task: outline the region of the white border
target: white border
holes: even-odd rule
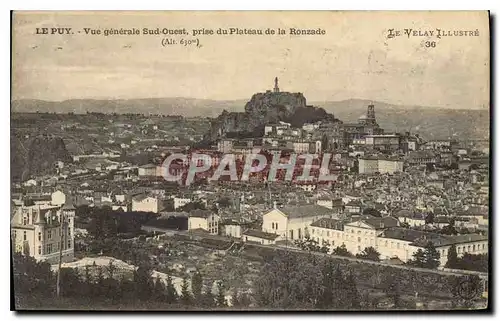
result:
[[[2,1],[0,5],[2,9],[1,22],[2,63],[2,84],[1,89],[2,105],[0,121],[2,151],[10,151],[10,40],[10,10],[148,10],[485,10],[489,9],[493,14],[498,13],[499,1],[488,1],[484,0],[443,2],[432,0],[407,1],[393,0],[389,1],[351,0],[343,2],[336,2],[313,0],[294,1],[290,0],[279,3],[266,0],[254,0],[243,3],[239,1],[199,1],[185,0],[177,2],[149,1],[144,0],[138,1],[122,0],[115,2],[98,0],[72,1],[39,0],[23,1]],[[9,225],[7,219],[10,208],[10,159],[6,156],[1,159],[3,166],[1,190],[3,213],[2,235],[3,239],[0,256],[4,262],[1,266],[2,286],[1,296],[2,310],[9,321],[17,316],[13,313],[8,311],[10,307],[10,281],[8,277],[9,273],[9,247],[8,243]],[[358,318],[368,320],[374,318],[401,317],[395,314],[389,316],[381,314],[355,316]],[[339,316],[333,315],[303,315],[297,316],[304,319],[320,317],[346,318],[351,316],[343,315]],[[495,128],[494,137],[496,151],[500,148],[499,128]],[[231,314],[224,317],[252,319],[258,315],[249,315],[239,316]],[[445,315],[425,316],[425,318],[442,318],[446,316]],[[192,315],[188,318],[211,317],[208,315]],[[284,317],[289,318],[293,316],[267,315],[273,318]],[[50,318],[60,318],[64,315],[46,315]],[[495,252],[494,257],[498,258],[496,242],[493,246]],[[157,315],[158,318],[174,318],[174,315],[166,316]],[[403,316],[420,320],[418,315]],[[130,318],[139,319],[143,317],[135,314]],[[492,199],[499,199],[497,191],[495,195],[491,195]],[[72,315],[68,317],[82,318],[87,316]],[[89,315],[93,318],[101,318],[103,315]],[[120,315],[109,317],[118,319],[126,315]],[[494,91],[498,93],[498,82],[496,84]],[[496,54],[494,59],[498,58],[498,50],[494,49]],[[499,66],[495,64],[496,69],[491,71],[496,73]],[[495,118],[495,123],[500,116],[496,113]],[[493,181],[497,182],[497,172]],[[495,277],[497,284],[499,278]]]

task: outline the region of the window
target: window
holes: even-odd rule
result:
[[[13,230],[13,235],[14,241],[17,237],[17,231],[15,230]]]
[[[41,255],[42,253],[42,247],[40,244],[38,247],[38,254]]]
[[[274,222],[272,222],[272,229],[274,229]]]
[[[40,231],[38,234],[38,240],[41,241],[42,239],[42,234]]]
[[[330,233],[331,232],[327,231],[327,237],[330,237]]]
[[[485,244],[482,244],[482,248],[484,251],[485,247]]]
[[[275,223],[275,228],[277,231],[278,227],[278,223]]]
[[[361,237],[358,237],[358,242],[361,242]]]
[[[50,239],[52,238],[52,232],[53,231],[49,230],[47,232],[47,238]]]
[[[472,247],[473,251],[477,250],[476,249],[476,246],[474,244]]]
[[[315,234],[315,229],[312,229],[312,234]]]
[[[27,239],[27,233],[25,230],[23,233],[23,240],[26,241]]]
[[[29,216],[23,216],[23,225],[28,225],[29,218],[27,217]]]
[[[67,246],[68,249],[71,248],[71,240],[68,240],[68,248]]]

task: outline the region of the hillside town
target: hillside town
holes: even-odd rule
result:
[[[393,284],[385,280],[373,281],[369,269],[394,269],[403,275],[421,273],[444,278],[478,277],[478,290],[474,296],[464,298],[423,283],[409,286],[423,288],[407,293],[400,289],[401,300],[411,302],[411,309],[446,309],[465,300],[471,307],[480,307],[486,302],[488,291],[490,157],[489,141],[461,140],[451,137],[427,141],[425,134],[388,132],[377,123],[376,106],[370,103],[356,122],[348,123],[334,117],[297,125],[296,120],[276,120],[255,127],[253,131],[229,131],[227,126],[217,127],[217,139],[209,140],[206,134],[211,119],[153,115],[72,114],[13,114],[12,136],[18,139],[24,165],[13,171],[11,202],[11,236],[13,252],[50,264],[53,272],[74,268],[81,283],[114,264],[122,278],[134,279],[146,261],[153,280],[174,288],[174,296],[185,297],[190,290],[194,299],[207,288],[217,296],[216,307],[237,307],[260,308],[264,303],[258,296],[263,277],[270,253],[293,253],[299,261],[303,255],[331,258],[354,273],[365,309],[389,309],[402,308],[384,287]],[[218,179],[211,179],[228,154],[236,159],[236,174],[240,179],[244,160],[259,154],[268,160],[277,154],[283,167],[278,168],[275,179],[269,179],[272,165],[252,173],[248,179],[233,180],[227,172]],[[325,170],[333,179],[325,180],[314,174],[307,181],[298,177],[307,165],[284,167],[291,155],[307,155],[322,159],[330,157]],[[277,77],[273,88],[255,99],[286,99],[296,94],[281,92]],[[185,183],[192,164],[199,168],[190,184]],[[184,155],[182,160],[165,164],[165,159],[174,154]],[[64,277],[57,283],[65,292],[69,279]],[[171,182],[165,179],[166,171],[180,179]],[[319,169],[312,163],[312,171]]]

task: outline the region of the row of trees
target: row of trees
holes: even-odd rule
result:
[[[361,308],[361,297],[357,288],[353,273],[349,271],[343,271],[330,259],[323,259],[311,254],[306,257],[302,255],[288,252],[283,252],[276,255],[263,269],[267,272],[255,281],[253,292],[257,306],[264,308],[287,309],[338,309],[353,310]]]
[[[228,303],[225,296],[226,290],[224,282],[220,281],[216,285],[217,292],[213,294],[213,287],[211,282],[204,284],[201,273],[197,272],[189,279],[184,276],[179,293],[176,289],[170,275],[165,282],[158,277],[152,277],[152,268],[146,263],[140,265],[130,276],[120,270],[111,262],[106,266],[99,266],[94,263],[92,266],[86,266],[82,272],[77,269],[67,268],[61,268],[61,296],[78,300],[83,304],[105,300],[112,304],[140,301],[145,302],[157,302],[166,306],[194,306],[202,308],[221,308],[230,305],[237,307],[249,306],[251,301],[249,296],[243,293],[234,292]],[[15,297],[19,307],[28,304],[34,300],[42,298],[53,298],[55,294],[56,274],[51,271],[50,264],[43,262],[38,262],[31,257],[17,253],[13,255],[14,283]]]

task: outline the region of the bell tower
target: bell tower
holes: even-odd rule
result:
[[[376,123],[375,112],[374,106],[375,105],[371,104],[369,106],[368,104],[366,118],[367,118],[366,122],[370,124],[374,124]]]

